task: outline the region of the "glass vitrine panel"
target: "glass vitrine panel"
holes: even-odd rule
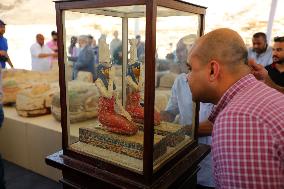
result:
[[[67,94],[69,149],[77,152],[143,174],[144,132],[144,115],[145,79],[145,66],[152,62],[145,62],[146,18],[146,5],[140,5],[127,6],[67,10],[63,12],[63,24],[64,58]],[[198,15],[163,7],[157,7],[156,32],[155,92],[155,107],[153,128],[154,132],[153,155],[153,168],[155,172],[179,151],[194,140],[193,136],[194,130],[193,124],[194,111],[186,76],[188,69],[186,65],[187,54],[197,38],[200,19]]]
[[[198,38],[199,19],[199,15],[189,13],[157,6],[156,44],[156,77],[155,100],[155,112],[160,115],[160,124],[154,127],[154,133],[163,137],[167,147],[163,155],[158,158],[156,164],[154,161],[154,170],[165,162],[176,153],[194,140],[194,126],[192,126],[194,115],[194,109],[190,91],[187,80],[188,69],[187,64],[187,59],[188,53],[196,39]]]
[[[145,40],[145,6],[124,6],[126,7],[79,9],[64,11],[64,34],[66,83],[68,90],[67,101],[68,105],[69,135],[69,148],[84,155],[100,159],[107,162],[141,173],[143,170],[143,141],[144,135],[143,128],[144,116],[143,102],[144,90],[143,79],[144,72],[142,67],[144,56],[138,59],[138,38]],[[77,43],[73,42],[77,37]]]

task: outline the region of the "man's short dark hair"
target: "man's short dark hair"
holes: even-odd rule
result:
[[[91,35],[87,35],[88,38],[92,40],[93,40],[93,36]]]
[[[284,42],[284,36],[279,37],[279,36],[275,37],[274,38],[274,42]]]
[[[5,26],[6,25],[1,19],[0,22],[0,26]]]
[[[51,33],[52,37],[53,35],[57,35],[57,32],[56,31],[52,31]]]
[[[261,32],[258,32],[254,34],[253,37],[253,38],[257,38],[262,37],[265,41],[266,43],[267,41],[267,37],[265,33]]]

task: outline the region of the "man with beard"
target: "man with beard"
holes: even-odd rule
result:
[[[254,61],[250,60],[249,63],[252,69],[252,73],[254,74],[256,78],[260,80],[264,80],[265,83],[274,88],[284,93],[284,36],[280,37],[275,37],[274,39],[273,52],[273,63],[269,65],[264,68],[264,67],[255,63]]]
[[[272,62],[272,49],[267,43],[267,38],[265,33],[261,32],[258,32],[254,34],[252,40],[253,45],[252,47],[248,49],[248,57],[255,60],[257,64],[260,64],[264,66],[264,67],[271,64]]]
[[[274,38],[273,55],[273,63],[265,67],[265,68],[268,72],[268,74],[272,81],[276,83],[278,85],[284,87],[284,36],[282,37],[276,37]]]

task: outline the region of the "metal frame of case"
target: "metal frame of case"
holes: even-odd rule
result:
[[[58,33],[59,84],[60,84],[61,115],[62,137],[62,145],[63,151],[57,153],[51,156],[46,159],[47,163],[63,170],[63,178],[64,176],[64,170],[70,168],[78,170],[82,168],[81,172],[106,183],[110,183],[115,186],[130,188],[157,188],[162,186],[167,187],[178,180],[182,173],[188,172],[188,168],[193,167],[197,168],[197,163],[209,153],[209,146],[197,145],[198,113],[195,113],[195,118],[193,124],[195,126],[194,135],[194,139],[192,143],[186,146],[172,157],[157,171],[153,173],[153,145],[154,131],[153,127],[154,117],[154,103],[155,83],[155,61],[156,39],[156,28],[157,6],[159,6],[191,13],[199,15],[199,37],[204,33],[204,26],[205,12],[206,8],[181,1],[169,0],[61,0],[55,1],[56,11],[56,21]],[[145,62],[149,62],[145,66],[145,89],[144,110],[146,119],[144,125],[144,142],[143,165],[143,173],[142,175],[106,162],[102,160],[93,158],[80,154],[69,149],[69,139],[66,90],[64,55],[64,18],[63,11],[73,9],[84,9],[106,7],[127,6],[132,5],[146,5],[146,24],[145,57]],[[199,112],[199,103],[196,104],[195,112]],[[196,169],[192,169],[191,174],[196,174]],[[66,179],[61,181],[66,184]],[[57,159],[57,161],[52,161],[51,159]],[[69,173],[65,172],[65,175]]]

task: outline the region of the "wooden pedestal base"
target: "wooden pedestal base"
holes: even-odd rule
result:
[[[55,167],[62,170],[63,177],[60,181],[63,185],[63,189],[94,189],[92,188],[107,189],[117,188],[138,189],[140,188],[147,189],[170,188],[175,189],[194,189],[196,185],[196,176],[198,169],[198,164],[210,151],[210,147],[207,145],[199,144],[198,146],[176,163],[172,164],[170,168],[166,169],[158,174],[154,174],[151,183],[144,182],[143,176],[135,178],[127,175],[116,174],[113,172],[108,171],[104,169],[100,166],[95,166],[80,160],[81,159],[76,159],[66,155],[63,155],[63,151],[60,151],[46,158],[46,163],[51,166]]]

